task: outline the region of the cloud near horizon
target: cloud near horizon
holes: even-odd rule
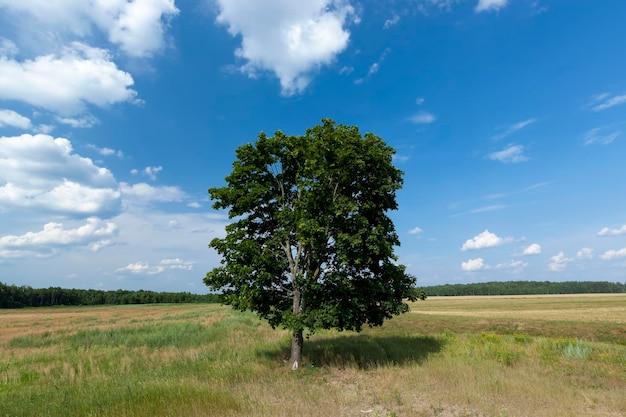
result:
[[[486,269],[489,269],[489,266],[484,263],[484,259],[482,258],[478,258],[474,259],[471,259],[466,262],[462,262],[461,266],[462,270],[470,272],[475,271]]]
[[[463,245],[461,249],[463,251],[472,250],[476,250],[495,247],[502,245],[512,240],[511,238],[503,238],[499,237],[495,234],[485,230],[485,231],[476,236],[471,239],[467,240]]]
[[[63,223],[51,222],[44,225],[42,230],[37,232],[30,232],[20,235],[9,235],[0,237],[0,258],[47,257],[55,255],[58,247],[79,246],[88,247],[94,252],[111,243],[109,239],[117,234],[117,225],[112,222],[104,222],[97,218],[88,218],[85,224],[74,228],[66,228]]]

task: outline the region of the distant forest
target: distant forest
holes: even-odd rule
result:
[[[25,286],[8,285],[0,282],[0,308],[42,307],[63,305],[70,306],[114,305],[131,304],[178,303],[220,303],[220,294],[208,294],[202,295],[185,292],[157,292],[141,290],[137,291],[119,290],[112,291],[72,289],[66,289],[55,287],[37,289]]]
[[[0,308],[40,307],[65,305],[70,306],[175,303],[221,303],[221,298],[219,294],[195,294],[187,292],[165,292],[116,290],[112,291],[72,289],[66,289],[55,287],[37,289],[26,286],[8,285],[0,282]],[[580,282],[556,282],[510,281],[508,282],[491,282],[467,284],[450,284],[424,287],[415,289],[415,295],[419,298],[424,299],[428,296],[502,295],[568,294],[599,293],[626,293],[626,283],[598,282],[594,281]]]
[[[528,281],[510,281],[508,282],[492,282],[465,284],[450,284],[424,287],[420,288],[425,292],[427,296],[455,296],[478,295],[525,295],[548,294],[574,294],[597,293],[626,293],[626,284],[597,281],[544,282]]]

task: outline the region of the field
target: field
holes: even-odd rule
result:
[[[296,372],[288,371],[289,335],[283,330],[274,330],[252,314],[234,312],[229,308],[216,305],[167,305],[51,308],[0,310],[0,417],[41,416],[129,416],[138,417],[173,416],[440,416],[479,417],[556,416],[626,416],[626,295],[588,296],[471,297],[435,298],[412,304],[411,312],[387,322],[384,326],[357,333],[319,332],[305,342],[304,367]]]

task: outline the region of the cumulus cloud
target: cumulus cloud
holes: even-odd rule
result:
[[[166,269],[162,266],[150,267],[148,263],[140,262],[131,263],[124,267],[118,268],[115,272],[119,273],[128,272],[134,274],[140,274],[155,275],[162,272]]]
[[[592,259],[593,257],[593,249],[589,248],[583,248],[577,252],[576,257],[576,258],[581,260],[584,259]]]
[[[156,181],[157,177],[156,176],[158,172],[162,171],[162,166],[157,166],[153,167],[147,167],[144,169],[144,173],[149,176],[152,181]]]
[[[32,125],[30,119],[12,110],[8,110],[0,110],[0,127],[6,127],[4,126],[13,127],[24,129],[30,129]]]
[[[603,254],[600,257],[604,260],[610,260],[622,258],[626,258],[626,248],[621,248],[623,249],[615,250],[611,250],[607,251]]]
[[[507,126],[499,128],[504,130],[502,132],[492,137],[493,140],[499,140],[505,138],[526,127],[527,126],[536,122],[536,119],[532,118],[534,119],[529,119]]]
[[[508,263],[497,264],[496,268],[501,269],[507,269],[511,272],[515,274],[517,274],[523,272],[528,265],[529,264],[520,260],[512,260]]]
[[[556,272],[561,271],[568,265],[566,264],[573,262],[574,258],[565,258],[564,252],[560,251],[557,255],[551,257],[551,261],[548,266],[548,270]]]
[[[19,50],[14,42],[8,39],[1,37],[0,38],[0,56],[13,56],[17,54]]]
[[[110,156],[114,155],[118,157],[119,158],[123,158],[123,153],[121,150],[117,150],[110,148],[104,147],[100,148],[95,145],[91,144],[90,144],[86,147],[93,149],[103,156]]]
[[[346,0],[312,0],[304,2],[296,2],[281,0],[260,0],[252,2],[242,2],[238,0],[217,0],[219,11],[217,22],[226,26],[231,36],[241,36],[241,47],[236,50],[235,55],[247,62],[239,69],[253,78],[260,72],[271,71],[279,78],[283,95],[291,95],[300,93],[309,85],[313,71],[317,70],[320,66],[329,64],[347,47],[350,34],[344,27],[349,18],[354,15],[354,9]]]
[[[145,183],[130,184],[123,182],[120,185],[120,189],[126,201],[133,203],[162,202],[180,202],[187,196],[179,187],[170,186],[154,187]]]
[[[62,38],[68,35],[79,38],[88,38],[96,35],[93,30],[102,31],[111,43],[118,45],[127,55],[138,57],[148,57],[165,47],[165,35],[170,19],[176,16],[179,12],[172,0],[124,0],[104,1],[58,0],[51,2],[36,0],[0,0],[0,7],[10,12],[24,30],[41,30],[44,36],[53,33]]]
[[[162,259],[158,265],[150,266],[149,262],[139,262],[131,263],[124,267],[118,269],[114,272],[121,273],[126,273],[152,275],[159,274],[168,270],[176,269],[181,270],[192,270],[195,262],[191,261],[183,261],[177,257],[173,259]]]
[[[486,248],[496,247],[504,244],[511,240],[510,238],[503,238],[499,237],[495,234],[486,230],[473,238],[466,241],[463,245],[461,249],[462,251],[483,249]]]
[[[492,10],[497,11],[503,8],[508,4],[508,0],[479,0],[479,1],[475,8],[476,12],[490,11]]]
[[[91,47],[82,43],[74,42],[68,47],[64,47],[59,54],[51,54],[20,62],[6,56],[0,56],[0,99],[22,101],[34,106],[41,107],[65,115],[71,115],[82,113],[88,104],[103,107],[122,102],[137,102],[136,91],[130,88],[134,82],[130,74],[119,69],[111,59],[109,53],[103,49]]]
[[[525,161],[529,159],[524,155],[524,149],[523,145],[514,145],[512,144],[507,147],[501,151],[499,151],[488,154],[489,159],[505,163],[517,163]]]
[[[614,236],[626,234],[626,225],[623,225],[623,226],[617,229],[611,229],[607,227],[605,227],[598,232],[598,236]]]
[[[170,18],[180,13],[176,7],[173,0],[135,0],[131,2],[123,2],[116,19],[107,24],[110,42],[119,44],[122,50],[128,55],[141,57],[150,56],[155,52],[163,48],[164,44],[164,33]]]
[[[535,243],[533,243],[526,248],[524,249],[523,254],[526,255],[536,255],[541,253],[541,247],[539,244]]]
[[[94,126],[99,123],[98,119],[91,115],[87,115],[82,117],[77,118],[67,117],[57,117],[57,121],[63,124],[69,125],[74,128],[90,128]]]
[[[160,261],[160,265],[170,269],[177,269],[192,270],[195,262],[191,261],[182,261],[182,260],[178,258],[173,258],[175,259],[164,259]]]
[[[83,246],[96,251],[110,243],[109,237],[115,236],[117,232],[117,225],[112,222],[104,222],[97,218],[88,218],[84,225],[74,228],[67,228],[61,223],[51,222],[44,225],[43,230],[36,232],[28,232],[22,235],[10,235],[0,237],[0,258],[17,258],[35,256],[43,257],[55,255],[59,247],[78,246]]]
[[[123,206],[135,205],[142,206],[155,202],[182,202],[187,196],[180,188],[173,186],[154,187],[145,183],[130,184],[122,182],[118,183],[112,173],[106,168],[98,166],[92,159],[81,156],[74,152],[71,142],[64,138],[54,138],[48,135],[39,134],[35,135],[25,134],[17,137],[0,137],[0,212],[21,209],[27,209],[76,217],[88,217],[92,216],[105,217],[119,213]],[[92,145],[101,155],[116,155],[121,158],[121,152]],[[158,170],[152,169],[149,173],[155,174]]]
[[[421,234],[423,230],[419,227],[412,228],[414,229],[409,230],[409,234],[416,235]]]
[[[613,95],[610,93],[602,93],[593,96],[589,106],[592,110],[597,112],[605,110],[613,107],[619,105],[626,103],[626,94],[622,95]]]
[[[461,266],[462,270],[467,271],[476,271],[489,268],[489,266],[484,263],[484,259],[482,258],[477,258],[475,259],[471,259],[466,262],[462,262]]]
[[[420,124],[428,124],[433,123],[436,119],[435,115],[429,112],[424,111],[420,111],[415,114],[416,115],[411,116],[408,120],[413,123]]]
[[[0,205],[1,209],[32,208],[68,214],[92,216],[118,210],[120,203],[120,194],[117,183],[110,170],[97,166],[91,159],[82,157],[75,153],[69,140],[41,134],[35,135],[26,134],[16,137],[0,137],[0,185]]]

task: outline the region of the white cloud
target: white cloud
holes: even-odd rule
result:
[[[584,145],[589,145],[595,143],[606,145],[611,143],[622,133],[619,131],[607,132],[608,128],[606,127],[600,127],[589,130],[585,133],[584,138]]]
[[[605,227],[598,232],[598,236],[614,236],[626,234],[626,225],[622,225],[619,229],[610,229],[607,227]]]
[[[139,262],[131,263],[124,267],[118,269],[114,272],[120,273],[129,272],[133,274],[139,274],[154,275],[159,274],[168,270],[192,270],[195,263],[194,261],[183,261],[177,257],[173,259],[162,259],[159,263],[159,265],[152,266],[147,262]]]
[[[489,266],[485,264],[483,258],[477,258],[475,259],[471,259],[466,262],[462,262],[461,266],[462,270],[467,271],[476,271],[484,269],[489,269]]]
[[[498,264],[495,268],[502,269],[508,269],[513,273],[518,274],[524,271],[525,269],[528,265],[529,264],[520,260],[512,260],[508,263]]]
[[[387,19],[384,24],[382,28],[387,29],[393,26],[398,23],[400,19],[399,15],[394,15],[391,19]]]
[[[431,113],[424,111],[420,111],[413,116],[411,116],[408,120],[411,122],[418,124],[428,124],[433,123],[436,119],[436,117]]]
[[[133,274],[139,274],[156,275],[166,270],[163,266],[150,267],[148,263],[140,262],[135,263],[131,263],[124,267],[118,269],[114,272],[120,273],[125,272],[129,272]]]
[[[492,139],[495,140],[499,140],[505,138],[522,129],[531,124],[535,123],[537,119],[529,119],[507,126],[498,129],[504,129],[503,132],[493,136]]]
[[[626,94],[617,96],[609,97],[612,95],[609,93],[604,93],[593,96],[590,106],[593,111],[600,111],[608,109],[612,107],[626,103]]]
[[[603,254],[600,257],[605,260],[610,260],[622,258],[626,258],[626,248],[621,248],[623,249],[615,250],[611,250],[607,251]]]
[[[135,0],[131,2],[124,2],[113,24],[109,24],[109,40],[118,44],[127,55],[142,57],[151,56],[154,52],[164,48],[164,33],[169,19],[177,15],[179,11],[176,7],[173,0]]]
[[[0,37],[0,56],[13,56],[17,54],[19,50],[14,42],[8,39]]]
[[[187,206],[193,208],[200,208],[202,207],[200,203],[196,202],[190,202],[192,203],[188,203]]]
[[[579,259],[592,259],[593,257],[593,249],[589,248],[583,248],[577,252],[576,258]]]
[[[115,155],[119,158],[123,158],[123,156],[124,156],[122,151],[109,148],[105,147],[101,148],[96,146],[97,145],[90,144],[86,147],[96,150],[100,155],[107,156]]]
[[[35,135],[25,134],[17,137],[0,137],[0,185],[0,206],[5,210],[13,208],[30,208],[67,214],[92,215],[101,215],[119,210],[120,194],[117,183],[110,170],[98,166],[90,159],[75,154],[69,140],[41,134]]]
[[[511,144],[506,148],[501,151],[490,153],[488,156],[489,159],[506,163],[517,163],[525,161],[529,159],[524,155],[524,149],[523,145],[515,145]]]
[[[536,255],[541,253],[541,247],[539,244],[535,243],[533,243],[526,248],[524,249],[523,254],[526,255]]]
[[[37,133],[49,134],[50,133],[54,130],[55,126],[47,124],[40,124],[33,130]]]
[[[462,251],[483,249],[486,248],[496,247],[504,244],[511,240],[510,238],[502,238],[492,233],[486,230],[473,238],[466,241],[463,245],[461,249]]]
[[[63,117],[57,117],[57,121],[63,124],[67,124],[74,128],[90,128],[94,126],[99,123],[98,119],[91,115],[87,115],[79,118]]]
[[[423,97],[418,97],[417,99],[416,97],[416,101],[415,99],[417,105],[421,105],[424,104],[425,100]]]
[[[177,269],[192,270],[195,262],[191,261],[183,261],[178,258],[174,258],[176,259],[164,259],[160,261],[160,265],[164,266],[166,268],[173,269]]]
[[[156,175],[159,172],[163,170],[162,166],[158,166],[154,167],[147,167],[144,169],[144,173],[149,176],[152,181],[156,181],[157,178]]]
[[[412,228],[414,229],[409,230],[409,234],[416,235],[421,234],[423,230],[419,227]]]
[[[165,34],[169,20],[179,13],[173,0],[114,0],[104,1],[58,0],[51,2],[36,0],[0,0],[0,8],[13,13],[12,17],[29,36],[33,37],[34,31],[39,30],[38,37],[49,38],[51,34],[62,39],[67,35],[79,38],[95,37],[94,29],[98,29],[105,34],[110,42],[119,46],[126,54],[136,57],[148,57],[165,47]]]
[[[488,11],[493,10],[497,11],[501,9],[507,5],[508,0],[480,0],[475,8],[476,12]]]
[[[120,189],[126,201],[133,203],[162,202],[180,202],[187,196],[180,188],[172,186],[154,187],[145,183],[139,183],[131,185],[124,182],[120,183]]]
[[[392,157],[393,162],[402,163],[404,163],[408,161],[408,160],[412,158],[408,155],[401,154],[397,153],[395,153]]]
[[[347,75],[351,74],[354,70],[354,67],[350,66],[345,66],[341,68],[339,72],[340,75]]]
[[[121,102],[136,102],[136,92],[130,88],[134,82],[130,74],[118,69],[115,63],[111,61],[109,53],[105,49],[94,48],[75,41],[70,47],[64,47],[58,55],[51,54],[20,62],[5,56],[0,56],[0,99],[22,101],[37,107],[42,107],[64,115],[82,114],[88,104],[104,107]]]
[[[356,84],[360,84],[371,77],[378,72],[382,63],[386,58],[390,51],[390,49],[386,48],[381,54],[378,60],[372,64],[371,64],[365,77],[356,79],[354,82]]]
[[[12,110],[0,110],[0,127],[8,126],[13,127],[24,129],[31,129],[31,120],[28,118]]]
[[[20,236],[10,235],[0,237],[0,258],[16,258],[46,255],[55,255],[57,247],[78,246],[88,247],[92,250],[97,250],[106,245],[108,240],[103,238],[115,236],[117,232],[117,225],[112,222],[104,222],[97,218],[88,218],[85,224],[76,228],[65,228],[62,223],[51,222],[44,225],[43,230],[36,232],[28,232]]]
[[[154,202],[182,202],[187,196],[180,188],[173,186],[154,187],[144,183],[131,184],[117,182],[111,171],[98,165],[91,159],[76,154],[69,140],[41,134],[35,135],[26,134],[16,137],[0,137],[0,212],[14,211],[22,209],[30,209],[41,212],[73,216],[89,216],[108,217],[118,213],[125,207],[136,205],[142,206]],[[120,156],[121,152],[106,148],[92,147],[102,154],[115,154]],[[153,169],[150,173],[159,172]]]
[[[343,26],[354,13],[354,8],[345,0],[311,0],[303,2],[295,2],[288,0],[259,0],[252,2],[242,2],[238,0],[217,0],[219,11],[217,22],[226,26],[231,36],[241,36],[242,45],[234,54],[247,62],[240,69],[252,77],[263,71],[271,71],[279,78],[283,95],[290,95],[301,93],[311,81],[311,73],[323,65],[328,65],[347,47],[350,34]]]
[[[551,257],[551,262],[548,266],[548,270],[556,272],[563,270],[567,265],[569,263],[573,262],[573,258],[566,258],[563,252],[561,251],[556,255]]]

